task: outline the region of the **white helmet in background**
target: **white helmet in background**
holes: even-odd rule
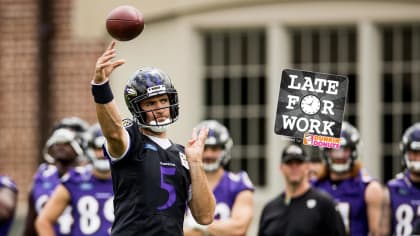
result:
[[[410,161],[408,154],[409,151],[420,152],[420,123],[415,123],[407,129],[404,133],[400,144],[400,148],[402,152],[403,156],[403,160],[402,161],[409,171],[416,173],[420,173],[420,161]]]
[[[358,157],[358,148],[360,140],[360,135],[358,130],[348,122],[343,122],[340,135],[340,150],[334,150],[327,148],[322,149],[323,155],[325,159],[327,165],[330,170],[338,174],[343,173],[350,171],[354,164],[354,163]],[[344,163],[338,163],[334,162],[332,155],[331,157],[331,152],[336,152],[339,156],[344,154],[343,148],[349,148],[351,152],[349,157],[342,157],[348,160]]]
[[[205,120],[200,123],[195,127],[198,133],[204,126],[209,129],[208,135],[205,141],[205,146],[217,146],[221,147],[223,151],[221,155],[216,162],[212,163],[203,163],[204,169],[205,171],[210,172],[217,170],[221,166],[226,167],[229,162],[231,158],[231,150],[233,146],[233,142],[228,130],[224,125],[215,120]]]
[[[59,128],[55,130],[47,141],[43,151],[44,155],[44,159],[49,163],[52,164],[56,162],[55,158],[51,156],[48,152],[49,148],[56,144],[63,144],[68,143],[73,149],[77,155],[77,161],[82,161],[84,158],[83,141],[84,143],[83,137],[76,132],[70,129],[66,128]]]
[[[110,170],[110,165],[109,160],[105,158],[103,153],[102,148],[105,143],[105,137],[104,137],[101,129],[99,123],[97,123],[93,125],[88,129],[88,146],[87,155],[88,157],[95,169],[105,172]],[[103,156],[98,156],[96,151],[94,151],[99,149],[102,149],[99,153]]]

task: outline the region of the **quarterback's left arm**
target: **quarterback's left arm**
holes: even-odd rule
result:
[[[210,224],[213,220],[215,208],[215,199],[213,194],[209,186],[205,172],[203,166],[202,159],[204,148],[204,142],[206,138],[208,133],[208,129],[202,129],[199,133],[198,138],[196,132],[194,128],[192,137],[187,143],[185,147],[185,152],[189,164],[191,180],[191,189],[192,193],[191,200],[189,203],[190,210],[196,221],[200,224],[206,225]]]
[[[379,234],[379,224],[381,216],[383,201],[383,197],[384,193],[382,188],[379,182],[375,181],[372,181],[367,187],[365,193],[365,198],[367,209],[368,222],[370,235],[375,236]]]
[[[253,212],[253,192],[249,190],[241,191],[237,196],[232,209],[231,218],[224,220],[214,220],[212,224],[207,227],[207,231],[210,235],[217,236],[227,236],[246,235],[247,231],[252,220]]]

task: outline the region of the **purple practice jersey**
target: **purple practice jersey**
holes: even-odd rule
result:
[[[16,193],[18,192],[17,187],[14,181],[9,177],[0,175],[0,189],[3,188],[7,188],[11,190]],[[13,218],[15,217],[12,217],[12,218],[6,221],[2,222],[0,222],[0,236],[7,235],[10,229],[13,222]]]
[[[57,168],[53,165],[42,163],[39,167],[36,173],[35,173],[32,191],[32,198],[34,201],[35,209],[38,216],[42,209],[53,192],[58,184],[60,183],[60,179],[59,174]],[[70,235],[70,225],[73,220],[71,216],[71,209],[69,205],[65,210],[58,220],[54,227],[55,234],[59,236],[62,235]]]
[[[351,236],[367,236],[369,231],[368,225],[367,210],[365,199],[365,190],[369,183],[373,181],[373,178],[367,175],[362,169],[357,176],[349,179],[344,180],[337,184],[328,179],[323,179],[313,182],[313,186],[330,194],[337,202],[337,207],[343,219],[346,229]]]
[[[389,189],[392,217],[392,227],[393,235],[398,236],[407,236],[412,235],[412,231],[415,223],[420,220],[420,189],[415,187],[410,181],[408,172],[407,171],[403,173],[400,173],[393,179],[388,182],[387,185],[388,191]]]
[[[254,191],[253,185],[248,176],[246,172],[242,171],[239,173],[234,173],[226,171],[222,177],[219,182],[213,190],[213,193],[215,197],[216,203],[214,218],[217,219],[223,220],[227,219],[231,217],[231,211],[233,207],[236,198],[239,193],[246,190]],[[186,220],[185,224],[187,228],[193,218],[190,211],[188,211]]]
[[[254,189],[253,185],[250,180],[246,172],[242,171],[242,172],[236,174],[231,172],[225,171],[225,172],[217,186],[213,190],[216,201],[215,215],[215,219],[226,219],[230,218],[232,209],[236,198],[239,193],[246,190],[250,190],[253,191]]]
[[[113,198],[112,179],[99,179],[92,174],[92,166],[77,167],[67,173],[62,179],[63,184],[71,194],[72,218],[73,216],[74,221],[71,227],[73,236],[92,235],[110,235],[112,225],[114,218]]]

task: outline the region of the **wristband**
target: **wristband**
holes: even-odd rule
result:
[[[94,98],[94,101],[99,104],[104,104],[108,103],[114,99],[113,94],[109,85],[109,80],[102,84],[93,84],[92,82],[91,88],[92,94]]]

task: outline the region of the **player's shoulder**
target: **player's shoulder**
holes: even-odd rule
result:
[[[373,177],[372,176],[365,168],[362,168],[359,172],[358,177],[359,177],[358,179],[363,183],[368,184],[374,181],[375,181],[377,180]]]
[[[138,126],[136,121],[128,118],[126,118],[121,121],[125,130],[128,135],[129,140],[129,150],[137,150],[143,147],[144,139],[144,134],[141,133],[139,126]],[[124,158],[122,159],[126,159],[128,158]]]
[[[132,119],[126,118],[122,120],[123,127],[126,128],[132,127],[134,125],[134,121]]]
[[[239,187],[239,188],[241,187],[245,189],[254,190],[254,188],[253,184],[248,175],[247,172],[243,171],[242,171],[235,173],[230,171],[226,171],[226,175],[230,182]]]
[[[403,172],[399,172],[401,173],[396,174],[394,178],[388,181],[387,184],[386,184],[388,188],[399,187],[403,187],[405,185],[405,181],[404,180],[405,176]]]
[[[92,177],[92,166],[90,165],[85,165],[83,166],[78,166],[71,169],[65,174],[62,176],[61,181],[64,183],[78,183],[86,181],[89,181]]]
[[[51,164],[46,163],[42,163],[38,168],[34,176],[35,179],[43,179],[52,177],[57,176],[58,178],[58,171],[56,166]]]
[[[176,143],[172,142],[172,147],[173,147],[177,150],[181,152],[185,152],[185,147],[183,145]]]
[[[18,191],[16,182],[10,177],[5,175],[0,175],[0,187],[8,188],[14,191],[15,192],[17,192]]]

